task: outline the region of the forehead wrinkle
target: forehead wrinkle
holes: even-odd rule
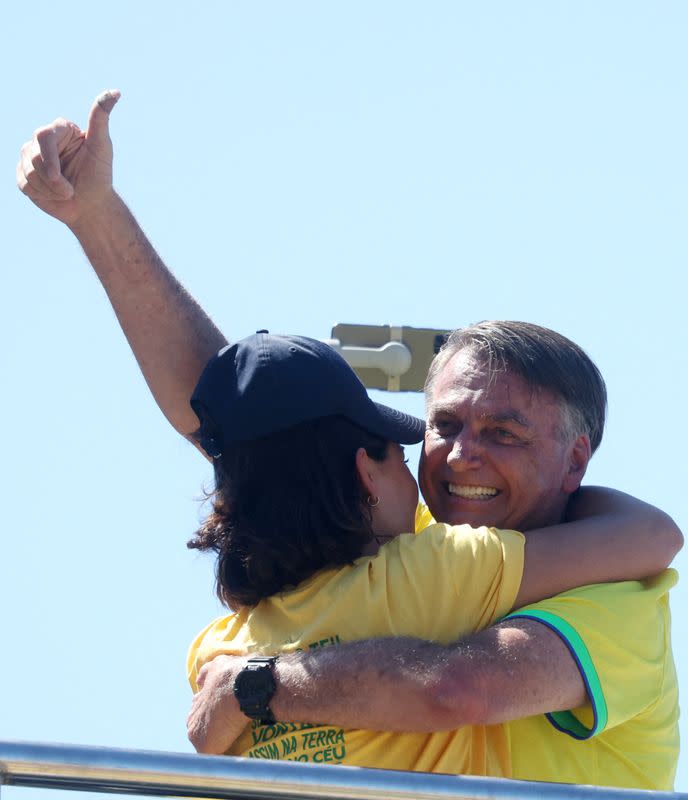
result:
[[[446,414],[450,416],[461,416],[468,402],[469,406],[480,405],[480,399],[476,400],[466,397],[466,391],[444,392],[441,400],[432,400],[428,408],[430,414]],[[502,422],[513,422],[524,428],[532,428],[532,423],[528,417],[513,407],[507,405],[505,409],[492,412],[488,411],[479,412],[477,416],[481,421]]]
[[[458,412],[458,407],[463,404],[456,394],[451,397],[447,397],[445,394],[441,402],[435,399],[431,399],[428,405],[428,411],[431,413],[443,413],[451,415],[456,415]]]

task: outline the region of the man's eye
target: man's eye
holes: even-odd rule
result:
[[[444,436],[451,434],[459,428],[459,427],[455,421],[438,419],[432,422],[432,428],[439,434]]]
[[[502,428],[498,428],[494,430],[496,434],[501,440],[514,440],[517,438],[511,431]]]

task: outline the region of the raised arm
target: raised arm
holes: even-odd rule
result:
[[[189,398],[206,361],[225,344],[226,340],[210,319],[167,268],[112,185],[112,146],[108,130],[109,114],[119,98],[119,92],[111,91],[100,95],[93,104],[85,132],[68,120],[60,119],[36,131],[32,139],[23,146],[17,169],[17,185],[39,208],[66,224],[76,236],[102,284],[157,403],[175,429],[185,437],[197,428],[198,422],[189,405]]]

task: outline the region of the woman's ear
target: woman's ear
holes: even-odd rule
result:
[[[364,448],[360,447],[356,453],[355,461],[357,474],[365,493],[370,496],[376,496],[375,468],[375,464],[374,460],[370,458]]]

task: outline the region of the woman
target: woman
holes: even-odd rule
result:
[[[200,667],[219,653],[278,652],[382,635],[418,636],[448,643],[493,623],[512,608],[582,584],[642,577],[668,565],[674,550],[664,547],[663,532],[648,542],[646,521],[640,519],[634,530],[599,519],[548,528],[545,537],[530,531],[528,557],[539,565],[524,572],[524,536],[518,532],[432,525],[419,536],[399,534],[413,530],[418,489],[403,459],[402,444],[421,441],[425,423],[372,402],[348,365],[325,344],[298,337],[277,337],[261,332],[222,351],[208,364],[191,401],[201,423],[199,442],[215,460],[216,486],[213,511],[190,546],[217,551],[218,594],[236,612],[210,625],[191,646],[188,670],[193,687]],[[230,750],[231,754],[396,768],[498,775],[508,773],[508,747],[498,726],[430,734],[384,734],[309,725],[273,725],[253,722]]]

